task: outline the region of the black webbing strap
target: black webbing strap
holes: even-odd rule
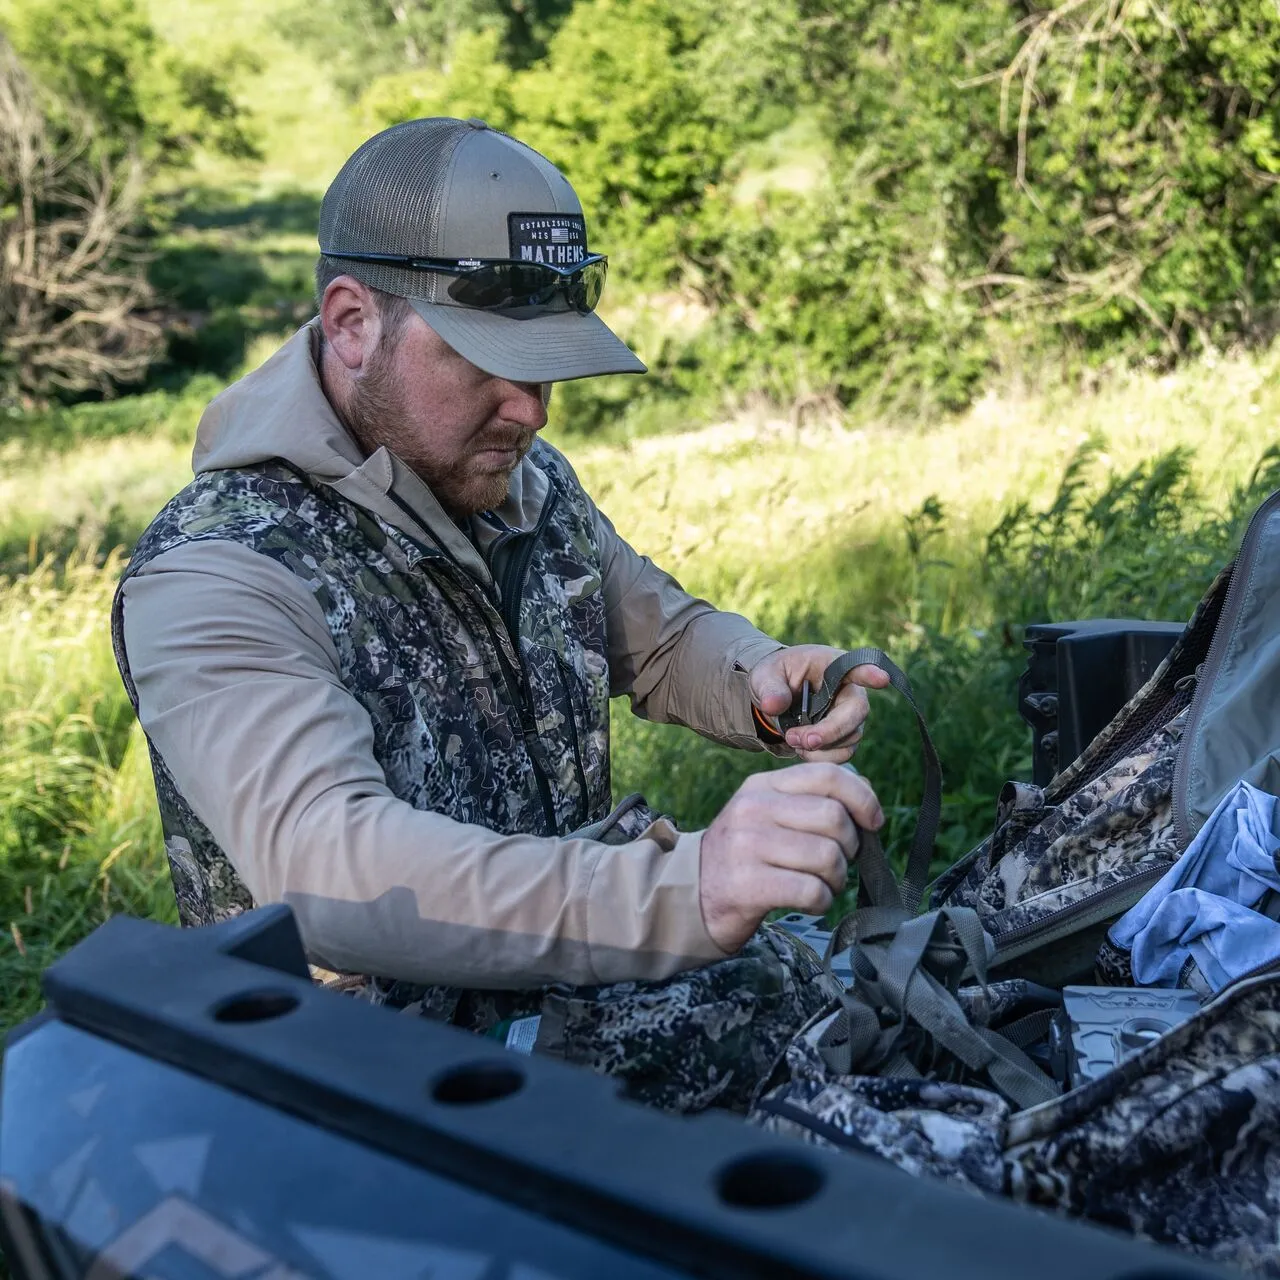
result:
[[[828,943],[823,966],[832,977],[831,958],[847,949],[853,978],[816,1047],[829,1068],[841,1074],[866,1073],[917,1079],[944,1057],[1024,1109],[1056,1096],[1059,1088],[1022,1050],[1048,1028],[1049,1013],[1036,1013],[1018,1021],[1003,1034],[971,1024],[954,994],[963,973],[972,972],[984,987],[992,947],[976,913],[971,908],[944,908],[919,915],[941,813],[942,775],[937,754],[905,674],[879,649],[864,648],[845,653],[828,667],[816,694],[806,687],[799,706],[778,720],[783,729],[819,721],[829,710],[843,682],[857,666],[872,665],[888,673],[891,686],[904,696],[916,716],[924,765],[924,793],[903,880],[897,882],[876,833],[861,831],[857,862],[863,901],[869,902],[839,921]]]
[[[872,665],[882,670],[890,677],[890,685],[904,697],[915,715],[921,740],[924,771],[924,792],[905,872],[900,888],[895,884],[892,898],[877,897],[877,890],[885,892],[885,875],[894,880],[885,862],[883,875],[872,863],[885,860],[878,841],[869,833],[862,833],[859,857],[860,876],[872,903],[885,906],[899,904],[912,916],[918,911],[928,880],[928,872],[941,815],[942,777],[940,762],[906,675],[886,654],[872,646],[846,652],[827,667],[821,686],[808,697],[806,712],[796,707],[778,718],[783,730],[820,720],[828,711],[846,677],[859,665]]]
[[[945,907],[910,919],[887,908],[871,907],[846,916],[832,936],[824,960],[829,974],[831,956],[849,947],[853,984],[840,996],[839,1007],[814,1046],[828,1067],[839,1075],[868,1074],[917,1079],[944,1057],[959,1065],[968,1079],[979,1079],[1021,1109],[1056,1098],[1060,1088],[1022,1050],[1047,1030],[1051,1011],[1034,1012],[1001,1032],[972,1025],[954,995],[960,974],[971,969],[985,986],[991,944],[972,908]]]

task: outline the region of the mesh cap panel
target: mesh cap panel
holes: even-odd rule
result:
[[[448,179],[457,147],[474,128],[465,122],[449,119],[425,119],[400,124],[366,141],[347,161],[325,194],[320,213],[319,240],[323,251],[439,256],[439,233]],[[448,282],[438,276],[384,265],[343,263],[344,271],[371,286],[390,293],[438,301],[436,290]]]

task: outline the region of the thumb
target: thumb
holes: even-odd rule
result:
[[[871,664],[864,664],[853,669],[846,678],[845,683],[855,683],[869,688],[882,689],[890,685],[890,677],[888,673],[878,666]]]
[[[794,694],[787,680],[781,664],[768,663],[760,665],[751,673],[750,684],[752,697],[763,712],[770,715],[778,715],[788,710],[794,698]]]

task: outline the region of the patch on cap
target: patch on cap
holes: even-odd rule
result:
[[[574,265],[587,256],[585,218],[580,214],[514,213],[508,215],[510,258],[547,264],[559,267]]]

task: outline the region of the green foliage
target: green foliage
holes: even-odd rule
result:
[[[1280,65],[1280,12],[1259,0],[1177,0],[1167,6],[1130,2],[1102,16],[1087,6],[1052,13],[1029,25],[1010,81],[1009,128],[1021,116],[1014,186],[1018,199],[1007,199],[1006,244],[989,262],[990,273],[1016,277],[991,292],[997,308],[1048,316],[1098,351],[1141,333],[1145,350],[1169,360],[1185,351],[1252,337],[1269,323],[1280,283],[1274,247],[1280,211],[1275,185],[1278,109],[1273,88]]]
[[[6,32],[28,67],[58,97],[91,115],[98,125],[98,145],[116,154],[135,147],[151,166],[186,162],[199,147],[244,159],[257,154],[252,132],[228,84],[233,66],[208,64],[167,44],[158,35],[137,0],[5,0],[0,12]]]
[[[130,543],[186,475],[190,437],[204,401],[308,314],[318,196],[362,117],[366,131],[421,114],[479,115],[535,145],[565,169],[584,199],[593,243],[613,258],[605,318],[635,341],[652,374],[558,386],[551,416],[592,491],[629,536],[698,591],[788,639],[881,644],[909,670],[941,751],[948,782],[939,850],[951,859],[986,833],[999,784],[1028,771],[1029,736],[1013,710],[1022,625],[1039,617],[1186,617],[1262,493],[1280,484],[1280,453],[1267,450],[1251,478],[1238,472],[1240,440],[1254,456],[1280,406],[1275,356],[1194,362],[1162,379],[1123,372],[1267,340],[1275,329],[1280,237],[1280,12],[1267,0],[1065,0],[1038,8],[1005,0],[380,0],[188,0],[181,13],[133,0],[0,0],[3,25],[72,116],[87,106],[109,157],[137,147],[162,179],[151,188],[150,281],[163,304],[170,357],[138,396],[0,417],[0,897],[15,933],[0,949],[8,1021],[35,1008],[38,967],[114,909],[173,918],[144,755],[111,664],[104,619],[119,562],[92,549]],[[615,786],[642,790],[689,828],[707,822],[746,773],[771,764],[615,710]],[[895,697],[875,694],[872,730],[858,759],[885,801],[891,846],[901,849],[915,816],[921,778],[914,721]],[[1084,407],[1051,396],[948,419],[998,373],[1066,369],[1102,388]],[[720,427],[672,441],[649,436],[723,420],[725,406],[745,406],[757,432]],[[1101,424],[1052,481],[1017,460],[1056,457]],[[226,32],[207,44],[188,37],[224,13]],[[845,424],[810,439],[809,411]]]
[[[75,561],[61,577],[45,566],[0,588],[0,914],[9,936],[0,952],[0,1017],[8,1025],[39,1007],[39,973],[67,947],[113,913],[123,911],[175,920],[149,776],[146,748],[116,675],[102,622],[121,560],[114,556],[101,570],[92,559]]]
[[[1070,0],[1028,15],[1002,1],[811,4],[804,0],[799,27],[813,96],[835,148],[836,219],[807,244],[835,254],[826,328],[851,339],[846,350],[892,379],[929,387],[945,405],[972,390],[992,356],[991,321],[997,321],[1026,345],[1169,360],[1190,351],[1269,337],[1277,296],[1275,241],[1280,205],[1272,172],[1277,111],[1272,90],[1280,56],[1280,14],[1265,0],[1155,5],[1139,0],[1116,4]],[[842,375],[829,363],[843,393],[860,392],[868,379]],[[852,281],[847,312],[839,296],[846,280]],[[869,272],[877,286],[857,288]],[[800,345],[812,349],[807,326]]]
[[[614,261],[610,298],[623,300],[622,331],[643,338],[656,389],[631,381],[622,396],[573,391],[597,418],[652,417],[652,401],[767,399],[831,409],[854,402],[920,418],[966,405],[993,374],[1035,363],[1081,373],[1110,362],[1169,365],[1197,352],[1265,341],[1275,331],[1280,280],[1280,109],[1272,89],[1280,72],[1280,10],[1267,0],[1066,0],[1038,9],[999,0],[554,0],[282,0],[260,19],[294,58],[313,59],[314,79],[356,97],[369,128],[424,114],[480,115],[547,152],[578,186],[595,241]],[[273,70],[223,38],[215,55],[164,40],[138,0],[0,0],[0,15],[26,58],[61,96],[88,106],[102,123],[98,146],[138,144],[153,163],[173,166],[209,149],[244,158],[280,114],[261,90]],[[241,322],[268,286],[239,246],[198,244],[183,262],[168,246],[155,276],[171,299],[207,312],[171,345],[172,361],[225,372],[255,333]],[[657,335],[629,322],[641,297],[697,305],[701,323]],[[351,112],[320,93],[311,116],[334,112],[334,136],[351,127]]]
[[[172,309],[166,332],[168,362],[153,373],[151,385],[173,385],[197,371],[226,379],[240,367],[251,344],[265,334],[284,335],[313,315],[314,271],[319,198],[309,191],[232,188],[215,190],[199,187],[186,190],[163,210],[164,232],[153,239],[150,284]]]
[[[1105,387],[1093,401],[1011,400],[925,432],[899,423],[876,431],[808,427],[796,435],[723,426],[674,438],[624,439],[605,445],[571,437],[569,450],[584,483],[633,543],[720,606],[739,610],[784,640],[881,645],[909,671],[938,746],[947,775],[939,863],[965,852],[987,832],[1000,784],[1029,770],[1029,734],[1014,710],[1022,625],[1037,618],[1118,614],[1185,619],[1263,491],[1280,483],[1280,448],[1264,451],[1258,425],[1280,412],[1280,353]],[[174,919],[142,738],[134,727],[111,658],[106,614],[122,560],[93,550],[131,542],[166,498],[185,482],[194,419],[219,384],[208,378],[187,388],[0,419],[0,712],[0,973],[5,980],[0,1024],[35,1011],[39,969],[115,910]],[[614,717],[614,782],[619,794],[639,789],[691,830],[708,822],[744,775],[773,764],[766,756],[721,749],[680,728],[642,723],[618,704]],[[921,770],[914,721],[896,696],[875,693],[870,731],[857,759],[885,804],[890,849],[904,849],[920,802]],[[209,215],[209,231],[267,216],[252,205],[233,200]],[[1111,444],[1066,445],[1106,423]],[[553,417],[574,406],[556,398]]]
[[[709,187],[718,180],[735,145],[735,130],[715,108],[701,83],[699,50],[715,20],[710,7],[665,0],[592,0],[576,5],[550,43],[545,61],[517,74],[504,73],[499,63],[497,34],[491,30],[459,39],[447,75],[410,74],[372,85],[364,105],[380,126],[424,115],[480,116],[553,158],[571,180],[591,218],[592,242],[611,254],[616,267],[631,283],[662,284],[674,274]]]
[[[1220,510],[1213,510],[1196,491],[1188,448],[1179,446],[1119,476],[1090,484],[1086,470],[1104,443],[1095,439],[1069,462],[1057,491],[1045,508],[1015,502],[984,538],[986,553],[971,570],[956,565],[944,554],[970,535],[955,528],[936,497],[905,517],[901,532],[814,554],[788,568],[795,584],[832,584],[827,590],[778,589],[753,619],[786,643],[821,641],[843,647],[881,644],[909,674],[943,764],[946,784],[935,874],[978,843],[990,828],[996,797],[1006,779],[1029,776],[1030,734],[1015,713],[1017,679],[1027,660],[1018,638],[1027,622],[1109,616],[1184,621],[1218,569],[1230,559],[1253,509],[1280,484],[1280,447],[1272,445]],[[706,825],[749,773],[786,764],[703,743],[677,728],[639,723],[619,703],[613,721],[616,796],[639,790],[688,828]],[[897,694],[872,693],[872,727],[857,762],[877,787],[888,821],[885,847],[904,857],[918,812],[923,777],[915,718]]]
[[[1005,616],[1031,613],[1048,619],[1092,615],[1178,617],[1224,560],[1225,550],[1239,537],[1250,514],[1268,493],[1280,488],[1280,448],[1266,449],[1248,479],[1235,486],[1227,501],[1217,511],[1210,508],[1199,491],[1192,467],[1194,452],[1183,444],[1106,480],[1099,489],[1089,486],[1088,471],[1106,445],[1097,435],[1080,447],[1066,468],[1053,501],[1038,511],[1027,501],[1013,505],[986,538],[985,571],[997,610]]]
[[[924,413],[965,405],[992,370],[1047,352],[1065,352],[1069,365],[1110,359],[1172,361],[1190,352],[1269,338],[1280,293],[1280,146],[1273,86],[1280,70],[1280,12],[1267,0],[1181,0],[1158,7],[1145,0],[1070,0],[1030,13],[1006,0],[803,0],[676,4],[671,0],[579,0],[537,64],[511,75],[492,31],[460,39],[446,74],[409,73],[374,83],[364,103],[378,124],[426,113],[480,114],[547,152],[573,179],[603,243],[630,284],[691,290],[712,312],[706,327],[651,364],[664,373],[672,361],[690,361],[721,390],[763,392],[780,401],[832,398]],[[802,182],[775,153],[773,175],[751,173],[768,135],[786,139],[800,119],[816,120],[822,141]]]
[[[275,19],[281,32],[311,48],[344,92],[357,97],[375,76],[391,74],[407,66],[438,70],[451,64],[460,38],[480,32],[491,37],[494,59],[505,67],[524,68],[544,55],[551,36],[573,6],[573,0],[333,0],[325,4],[294,3]]]

